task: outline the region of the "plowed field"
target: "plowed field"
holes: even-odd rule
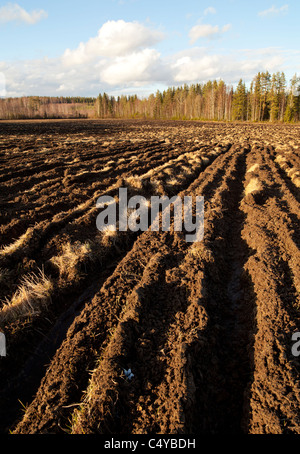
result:
[[[299,227],[300,203],[300,126],[143,121],[0,122],[0,330],[6,335],[7,355],[0,358],[0,431],[16,434],[90,434],[265,434],[300,433],[300,358],[292,354],[292,335],[300,330],[300,276]],[[127,187],[129,195],[205,196],[204,240],[196,243],[186,243],[184,232],[151,232],[101,232],[96,229],[97,199],[102,195],[118,196],[119,188]],[[134,376],[125,375],[129,368]]]

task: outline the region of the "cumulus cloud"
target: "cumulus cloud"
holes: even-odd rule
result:
[[[138,50],[145,47],[151,46],[163,39],[164,35],[159,31],[148,28],[138,22],[126,22],[123,20],[116,21],[107,21],[99,30],[97,36],[92,38],[85,43],[81,42],[77,48],[73,50],[67,49],[62,56],[65,65],[78,65],[92,61],[104,56],[107,57],[122,56]]]
[[[68,96],[95,96],[100,92],[113,93],[117,95],[125,92],[134,93],[146,86],[149,94],[153,91],[153,86],[172,86],[178,84],[203,82],[221,77],[225,82],[235,84],[241,77],[246,81],[251,80],[258,71],[268,71],[272,72],[281,71],[288,60],[298,58],[300,50],[297,55],[275,48],[237,51],[233,54],[223,54],[213,53],[208,49],[198,47],[183,50],[179,53],[163,57],[157,50],[146,48],[121,57],[114,57],[110,59],[100,59],[95,63],[67,67],[63,65],[61,59],[43,59],[6,63],[0,63],[0,71],[5,75],[6,87],[6,96],[42,95],[47,96],[63,95]]]
[[[258,16],[262,17],[271,16],[287,13],[290,5],[286,4],[281,7],[278,8],[273,5],[271,8],[264,10],[258,13]]]
[[[130,83],[133,85],[151,81],[155,82],[165,80],[167,72],[160,58],[160,54],[155,50],[146,48],[139,52],[135,52],[123,57],[117,57],[111,62],[101,71],[100,76],[102,81],[110,85],[117,85]]]
[[[217,11],[216,10],[214,7],[209,7],[204,10],[204,14],[205,16],[209,14],[216,14]]]
[[[5,77],[4,73],[0,72],[0,97],[5,97],[6,93],[6,84]]]
[[[165,87],[187,83],[197,83],[221,77],[226,83],[236,83],[241,77],[246,81],[251,80],[258,71],[283,71],[287,61],[299,61],[300,51],[285,51],[281,48],[245,49],[232,53],[222,54],[207,47],[192,46],[177,53],[163,55],[153,46],[162,34],[134,22],[114,21],[103,24],[96,38],[92,38],[74,50],[79,52],[66,59],[66,51],[61,57],[50,59],[46,58],[33,60],[4,62],[0,62],[0,95],[13,96],[38,95],[51,96],[59,95],[72,96],[95,96],[100,92],[119,94],[143,92],[144,96],[156,90],[152,87]],[[194,36],[189,37],[196,39],[202,36],[210,36],[209,29],[197,29]],[[228,25],[221,28],[217,26],[213,31],[220,35],[231,27]],[[119,33],[120,29],[128,31],[124,35]],[[142,30],[146,31],[146,37]]]
[[[187,83],[199,80],[206,80],[215,77],[219,74],[221,61],[219,57],[215,55],[208,55],[194,58],[190,56],[186,56],[179,59],[172,65],[173,71],[173,76],[175,81],[181,83]]]
[[[287,55],[282,51],[273,48],[243,51],[238,51],[233,55],[207,54],[204,48],[199,48],[198,52],[188,52],[185,57],[183,53],[175,59],[172,65],[173,77],[174,81],[181,84],[186,83],[194,83],[198,81],[204,81],[221,78],[228,83],[237,83],[241,77],[248,82],[260,71],[266,71],[275,72],[281,70],[286,59]]]
[[[231,28],[231,24],[224,25],[221,29],[218,25],[214,26],[209,24],[200,24],[193,27],[192,28],[189,33],[190,40],[191,44],[193,44],[200,38],[215,39],[220,38],[222,34],[226,32]]]
[[[0,7],[0,23],[5,23],[13,21],[22,22],[26,23],[30,25],[34,24],[44,18],[48,16],[47,12],[43,10],[35,10],[31,12],[27,12],[27,11],[17,4],[8,3],[7,5]]]

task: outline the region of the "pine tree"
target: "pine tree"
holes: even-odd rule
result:
[[[279,120],[283,121],[284,119],[285,112],[286,106],[286,78],[284,73],[282,71],[281,75],[279,72]]]
[[[271,81],[271,87],[269,95],[270,113],[270,121],[273,122],[278,120],[279,112],[280,88],[279,85],[279,79],[277,74],[273,74]]]
[[[254,116],[253,120],[256,121],[260,121],[261,115],[261,104],[262,106],[261,97],[261,73],[259,72],[255,78],[254,81]]]
[[[261,112],[260,121],[267,120],[269,117],[269,107],[268,103],[270,88],[271,80],[271,76],[269,72],[267,71],[266,73],[262,73],[261,76]]]

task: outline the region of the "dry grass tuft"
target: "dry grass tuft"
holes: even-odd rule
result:
[[[117,235],[117,231],[115,226],[113,225],[107,225],[102,231],[103,236],[106,237],[115,237]]]
[[[164,173],[168,175],[172,175],[174,171],[174,168],[170,167],[166,167],[164,170]]]
[[[11,299],[4,301],[0,313],[0,324],[3,323],[18,321],[20,318],[37,316],[45,309],[46,309],[51,301],[51,294],[53,290],[53,283],[45,275],[43,271],[40,271],[39,274],[33,274],[24,278],[20,286]]]
[[[184,165],[181,168],[181,169],[185,176],[186,175],[191,175],[193,172],[192,168]]]
[[[174,178],[171,178],[166,181],[167,186],[173,187],[174,186],[178,185],[179,182],[178,179]]]
[[[135,176],[131,176],[126,179],[127,184],[131,187],[134,188],[138,189],[142,189],[143,187],[143,181],[141,177],[137,175],[133,175]]]
[[[23,247],[31,236],[32,236],[34,229],[32,228],[28,228],[26,232],[19,238],[13,243],[3,247],[0,251],[0,256],[4,256],[9,255],[15,252],[19,249]]]
[[[93,259],[93,255],[91,246],[89,242],[82,243],[78,242],[72,244],[69,242],[62,246],[62,254],[58,256],[52,257],[50,261],[59,268],[60,277],[64,277],[69,278],[77,271],[80,264]]]
[[[118,237],[118,233],[117,229],[115,225],[107,225],[101,232],[102,236],[101,237],[101,245],[105,247],[109,247],[116,244]]]

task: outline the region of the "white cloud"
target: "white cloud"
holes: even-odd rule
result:
[[[273,5],[272,7],[266,10],[262,11],[258,13],[258,16],[262,17],[271,16],[287,13],[290,5],[286,4],[281,7],[278,8]]]
[[[6,93],[6,82],[4,73],[0,72],[0,97],[5,97]]]
[[[47,12],[43,10],[35,10],[31,12],[27,12],[27,11],[17,4],[8,3],[0,8],[0,23],[6,23],[11,21],[15,21],[24,22],[31,25],[35,23],[48,16]]]
[[[193,58],[189,56],[183,57],[177,60],[173,66],[174,80],[180,83],[187,83],[199,80],[205,80],[216,77],[220,72],[220,58],[215,55],[207,55],[199,58]]]
[[[42,95],[47,96],[95,96],[101,92],[120,94],[126,92],[131,94],[147,88],[148,94],[155,91],[153,87],[158,85],[167,87],[187,83],[198,83],[221,78],[227,83],[236,84],[241,77],[246,81],[250,81],[258,71],[264,71],[275,72],[284,70],[288,62],[299,58],[300,50],[296,56],[294,51],[285,51],[279,48],[249,49],[237,51],[233,54],[225,54],[211,53],[207,48],[193,47],[168,56],[164,57],[156,50],[147,48],[121,57],[115,57],[103,59],[83,65],[64,66],[61,59],[44,59],[6,63],[0,63],[0,70],[5,77],[6,85],[6,96]],[[293,65],[293,70],[299,69]]]
[[[92,38],[85,43],[81,42],[78,47],[74,50],[67,49],[63,55],[63,62],[67,65],[81,64],[96,60],[100,57],[106,56],[107,57],[122,56],[142,48],[150,46],[162,40],[164,36],[160,31],[150,29],[137,22],[126,22],[122,19],[117,21],[107,21],[99,30],[97,36]]]
[[[291,56],[281,50],[272,48],[242,51],[238,51],[233,55],[208,54],[203,48],[199,48],[198,51],[188,52],[184,57],[182,52],[174,61],[172,65],[173,75],[174,81],[180,84],[187,83],[193,83],[221,78],[227,83],[234,84],[238,82],[241,78],[246,81],[250,81],[260,71],[265,71],[274,72],[281,71],[287,59]]]
[[[192,28],[189,33],[190,40],[191,44],[195,43],[199,38],[215,39],[219,38],[222,34],[226,32],[231,28],[231,24],[228,24],[220,28],[218,25],[214,26],[209,24],[202,24],[192,27]]]
[[[205,16],[209,14],[216,14],[217,11],[216,10],[214,7],[209,7],[204,10],[204,14]]]
[[[162,54],[155,47],[150,45],[156,43],[160,35],[136,22],[118,22],[108,22],[102,26],[96,38],[92,38],[75,49],[78,53],[66,60],[66,52],[60,57],[51,59],[47,58],[32,60],[0,62],[0,95],[6,88],[6,96],[44,95],[49,96],[61,95],[70,96],[95,96],[100,92],[119,94],[124,93],[143,93],[145,96],[155,91],[155,87],[165,87],[187,83],[198,83],[221,78],[227,83],[237,83],[241,77],[246,81],[251,80],[258,71],[284,71],[291,63],[293,71],[298,71],[300,51],[286,50],[276,47],[261,49],[244,49],[226,53],[214,51],[210,47],[191,46],[176,53]],[[190,34],[190,39],[199,39],[199,37],[218,37],[231,28],[229,24],[222,27],[209,25],[207,29],[196,27],[194,35]],[[119,27],[127,32],[120,39]],[[146,36],[140,30],[146,31]]]
[[[122,57],[117,57],[100,72],[100,76],[102,81],[110,85],[117,85],[130,83],[133,85],[151,81],[155,82],[157,81],[164,80],[167,72],[160,59],[160,55],[156,50],[147,48],[141,51]]]

